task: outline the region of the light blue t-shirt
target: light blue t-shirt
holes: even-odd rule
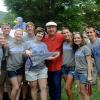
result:
[[[97,38],[95,42],[92,43],[92,42],[89,44],[88,45],[91,49],[92,50],[92,54],[94,58],[96,66],[97,72],[100,76],[100,38]]]
[[[37,71],[42,69],[46,67],[44,60],[46,60],[46,58],[47,58],[53,54],[53,53],[48,52],[48,50],[46,44],[44,42],[40,42],[38,43],[33,40],[31,41],[26,42],[25,47],[26,50],[31,50],[32,52],[31,60],[32,60],[33,67],[30,69],[33,71]],[[27,70],[27,69],[26,68],[26,70]]]
[[[15,25],[14,29],[15,28],[16,29],[20,29],[25,30],[26,28],[26,24],[27,23],[23,22],[20,24]]]
[[[35,39],[35,35],[31,36],[28,35],[28,32],[23,38],[24,43],[25,42],[30,41]]]

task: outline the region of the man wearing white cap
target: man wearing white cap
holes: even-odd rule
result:
[[[48,34],[45,36],[43,41],[47,44],[48,50],[51,52],[56,52],[56,51],[60,53],[59,57],[53,60],[47,61],[48,73],[48,81],[49,93],[51,100],[61,100],[61,73],[62,57],[62,47],[64,39],[63,35],[59,33],[57,33],[57,25],[56,23],[51,21],[51,22],[46,23],[46,27],[47,31]]]

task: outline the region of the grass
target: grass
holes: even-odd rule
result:
[[[93,85],[92,88],[92,96],[90,97],[91,99],[89,100],[100,100],[100,92],[97,90],[96,85]],[[62,95],[62,100],[68,100],[64,87],[65,85],[64,81],[62,79],[62,92],[61,97]],[[78,100],[78,92],[76,84],[74,82],[73,89],[73,94],[74,100]],[[49,97],[48,100],[50,100]]]

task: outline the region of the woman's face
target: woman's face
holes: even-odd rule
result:
[[[81,45],[83,41],[83,40],[80,34],[75,34],[73,38],[74,39],[74,43],[77,45]]]
[[[16,31],[15,32],[15,39],[20,41],[21,39],[22,41],[23,33],[23,32],[18,30]]]
[[[71,41],[72,40],[72,36],[69,30],[67,29],[63,29],[62,32],[64,36],[66,41]]]
[[[34,32],[35,27],[31,25],[29,25],[27,26],[27,30],[30,34],[30,32]]]
[[[90,41],[87,35],[85,34],[87,33],[83,33],[83,37],[84,41],[86,44],[90,42]]]
[[[39,32],[36,34],[36,38],[38,41],[42,41],[42,40],[44,36],[44,32]]]

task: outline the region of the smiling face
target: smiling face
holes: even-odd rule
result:
[[[73,38],[73,42],[77,45],[80,46],[83,42],[83,40],[80,34],[75,34]]]
[[[42,41],[42,40],[44,36],[44,32],[40,31],[41,32],[37,32],[36,35],[36,40],[38,41]]]
[[[10,25],[3,25],[2,27],[2,31],[4,35],[9,35],[9,34],[11,30]]]
[[[89,39],[92,40],[96,37],[96,33],[94,29],[91,27],[90,28],[86,28],[86,33]]]
[[[16,40],[18,41],[22,40],[23,34],[22,30],[16,30],[14,35]]]
[[[69,42],[70,41],[72,41],[72,36],[71,32],[67,29],[63,29],[62,32],[63,36],[64,34],[65,40]]]
[[[47,33],[52,36],[55,35],[56,31],[57,31],[57,27],[53,25],[49,26],[47,26]]]

